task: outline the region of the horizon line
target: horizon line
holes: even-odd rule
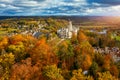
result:
[[[113,16],[109,15],[2,15],[4,16],[0,15],[0,17],[21,17],[19,16],[24,17],[63,17],[61,16],[70,17],[74,16],[73,17],[75,16],[80,17],[78,16],[83,17],[88,17],[86,16],[91,17],[120,17],[120,15],[111,15]]]

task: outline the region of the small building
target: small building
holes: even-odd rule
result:
[[[107,30],[103,30],[103,31],[97,33],[99,34],[103,34],[103,35],[107,34]]]
[[[43,34],[42,32],[34,32],[33,35],[35,38],[39,38],[39,36]]]

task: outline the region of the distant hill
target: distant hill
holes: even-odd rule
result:
[[[73,24],[78,25],[120,25],[120,17],[116,17],[102,16],[0,16],[0,20],[8,19],[15,18],[19,19],[20,18],[33,18],[37,19],[42,18],[47,18],[51,17],[54,18],[58,18],[62,19],[69,20],[73,21]]]
[[[116,17],[102,16],[69,16],[67,17],[60,17],[58,18],[68,19],[72,20],[74,24],[88,25],[91,25],[89,24],[94,25],[104,25],[102,24],[107,25],[120,25],[120,17]]]

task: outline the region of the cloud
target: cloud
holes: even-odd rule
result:
[[[102,4],[115,5],[120,5],[120,0],[87,0],[87,2],[92,3],[93,2],[97,3]]]
[[[8,5],[4,4],[0,4],[1,9],[2,8],[4,8]]]
[[[12,0],[0,0],[1,4],[2,2],[5,3],[12,3],[14,1]]]
[[[120,1],[118,0],[113,0],[115,1],[111,0],[0,0],[0,13],[1,17],[3,15],[8,15],[12,16],[17,15],[25,15],[23,16],[34,15],[32,16],[37,15],[113,15],[113,14],[115,15],[120,15],[120,14],[118,14],[120,9]]]

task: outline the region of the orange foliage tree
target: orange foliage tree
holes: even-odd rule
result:
[[[104,70],[107,71],[105,70],[110,70],[111,62],[112,64],[112,59],[110,55],[108,54],[109,55],[105,55],[104,60],[103,67],[102,65],[103,69]]]
[[[83,70],[88,70],[92,63],[91,57],[88,55],[83,56],[84,58],[82,64],[82,66],[81,66]]]
[[[9,80],[41,80],[39,79],[43,80],[42,76],[41,73],[42,75],[41,69],[41,65],[42,64],[38,63],[32,66],[31,59],[32,58],[27,58],[26,60],[22,60],[21,63],[17,63],[12,66],[12,70],[11,75]]]
[[[110,73],[117,78],[119,74],[119,72],[116,66],[114,65],[113,64],[110,68]]]
[[[79,43],[84,42],[82,41],[87,41],[87,36],[82,32],[84,31],[80,30],[78,32],[77,38]]]
[[[25,41],[24,35],[23,37],[21,34],[17,34],[19,35],[15,35],[10,38],[10,43],[13,44],[17,44],[19,42]]]
[[[3,37],[0,41],[0,50],[5,49],[6,49],[6,48],[8,45],[9,41],[8,37]]]
[[[55,55],[56,54],[52,53],[52,49],[50,47],[46,42],[46,40],[47,39],[43,38],[39,40],[36,44],[31,50],[30,52],[30,56],[32,59],[32,60],[34,63],[39,62],[45,65],[47,64],[56,63],[57,61],[56,57],[55,59]]]
[[[86,41],[84,42],[82,42],[76,46],[75,46],[74,50],[75,56],[74,55],[75,60],[74,58],[75,62],[75,66],[76,68],[80,68],[80,67],[85,70],[89,68],[92,63],[92,60],[94,56],[94,54],[92,46]]]

